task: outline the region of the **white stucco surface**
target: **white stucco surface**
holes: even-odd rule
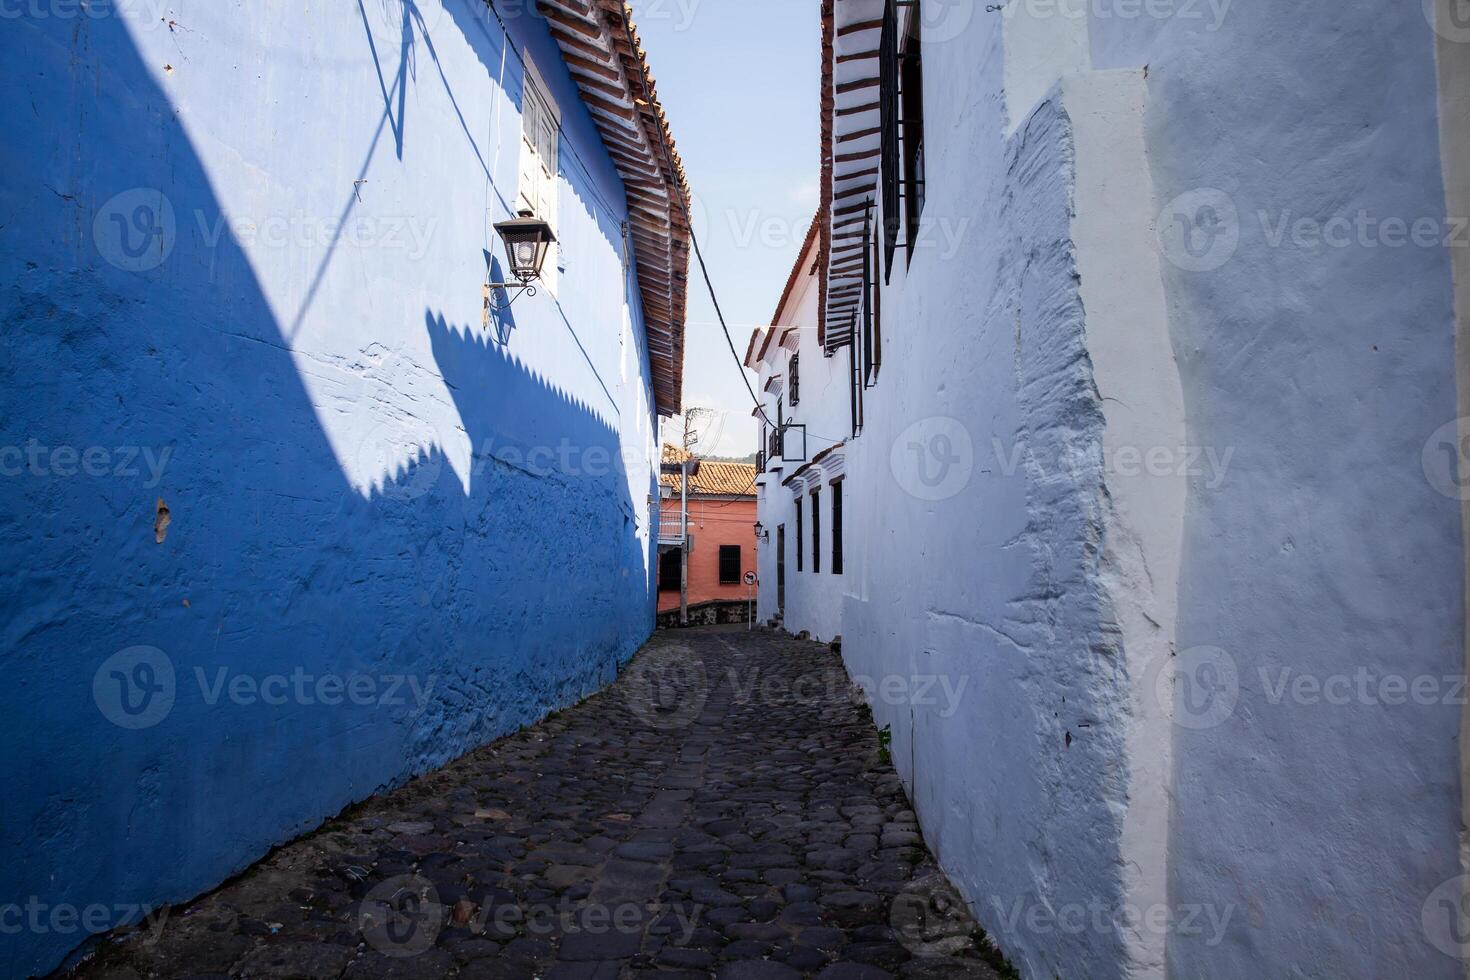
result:
[[[1470,93],[1470,44],[1455,39],[1457,35],[1440,32],[1436,39],[1436,59],[1439,72],[1439,111],[1441,123],[1441,152],[1445,175],[1447,215],[1470,215],[1470,113],[1464,112]],[[1470,438],[1470,248],[1456,250],[1452,256],[1455,293],[1456,349],[1460,439]],[[1470,743],[1470,705],[1462,705],[1460,730],[1461,844],[1461,869],[1470,873],[1470,848],[1463,829],[1470,823],[1470,754],[1465,747]],[[1451,0],[1436,0],[1433,7],[1438,24],[1449,19]],[[1470,494],[1462,503],[1462,528],[1470,527]],[[1470,478],[1466,460],[1462,454],[1459,459],[1461,479]],[[1461,895],[1470,892],[1470,880],[1466,881]]]
[[[1025,121],[1037,104],[1061,78],[1088,70],[1091,66],[1087,16],[1080,5],[1015,2],[1005,5],[1001,12],[1004,26],[1005,69],[1004,90],[1008,116],[1008,135]],[[1075,10],[1074,16],[1061,16],[1063,10]]]
[[[765,413],[774,422],[779,410],[786,421],[806,427],[804,454],[795,435],[787,453],[793,458],[758,482],[758,509],[769,539],[758,545],[760,583],[759,604],[762,619],[778,616],[776,550],[779,526],[785,525],[788,542],[784,626],[794,634],[805,630],[816,640],[830,641],[841,635],[842,599],[852,580],[850,570],[838,575],[832,569],[831,474],[819,467],[807,467],[798,487],[787,482],[818,454],[844,443],[849,438],[851,425],[848,389],[849,353],[845,350],[826,357],[817,335],[819,292],[816,276],[802,274],[778,318],[778,326],[797,328],[781,344],[773,340],[760,364],[762,383],[774,373],[787,381],[779,396],[762,388]],[[821,571],[813,571],[809,491],[819,487],[824,518],[820,525]],[[800,358],[800,393],[797,405],[790,405],[789,362],[793,353]],[[798,572],[795,554],[798,500],[803,509],[802,568]],[[814,246],[798,262],[809,271],[816,254]],[[848,525],[844,538],[850,543],[859,533]],[[844,480],[844,493],[853,490]]]
[[[1062,82],[1063,102],[1072,125],[1076,158],[1073,233],[1093,379],[1105,423],[1102,442],[1105,460],[1187,446],[1184,406],[1169,330],[1145,141],[1146,80],[1142,70],[1115,70],[1070,76]],[[1177,596],[1187,485],[1183,474],[1109,467],[1099,499],[1104,524],[1098,576],[1113,610],[1128,698],[1123,742],[1128,774],[1121,846],[1126,901],[1136,908],[1167,907],[1166,853],[1160,842],[1168,840],[1172,702],[1157,695],[1173,686],[1172,642],[1177,618]],[[1164,977],[1164,937],[1136,922],[1125,932],[1135,976]]]
[[[1434,434],[1470,412],[1456,382],[1456,305],[1463,326],[1469,249],[1356,237],[1341,247],[1299,237],[1296,227],[1360,215],[1450,225],[1470,208],[1470,39],[1436,34],[1420,5],[1152,5],[1135,16],[1038,16],[1044,5],[1014,3],[948,32],[925,22],[926,191],[918,249],[882,289],[883,371],[866,396],[865,427],[843,447],[848,536],[843,584],[787,572],[786,628],[840,636],[850,673],[905,693],[871,698],[929,843],[986,928],[1026,978],[1463,976],[1453,940],[1470,922],[1438,899],[1463,895],[1461,705],[1448,695],[1464,677],[1465,566],[1460,495],[1425,479]],[[848,417],[845,352],[823,362],[802,346],[803,419]],[[1433,682],[1442,697],[1389,703],[1373,694],[1381,681]],[[791,524],[787,471],[768,485],[761,520]],[[762,615],[774,609],[774,560],[762,549]],[[1362,676],[1370,693],[1326,700],[1323,686]],[[761,363],[762,379],[781,370],[781,353]],[[792,316],[816,317],[807,293]]]

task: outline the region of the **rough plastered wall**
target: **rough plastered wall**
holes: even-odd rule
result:
[[[923,236],[910,269],[901,256],[884,300],[884,377],[868,398],[867,429],[849,456],[849,483],[875,488],[851,517],[863,529],[863,580],[844,604],[844,653],[854,674],[893,677],[908,696],[875,699],[928,838],[986,926],[1027,977],[1459,976],[1467,949],[1460,859],[1459,725],[1464,686],[1464,583],[1450,245],[1467,245],[1441,173],[1441,106],[1465,103],[1436,89],[1435,36],[1419,5],[1146,5],[1125,16],[1080,18],[1026,3],[989,18],[943,6],[925,30],[927,200]]]
[[[1141,698],[1145,664],[1160,642],[1140,611],[1165,619],[1139,566],[1133,519],[1117,505],[1130,491],[1115,486],[1105,468],[1105,450],[1137,419],[1115,418],[1104,397],[1129,399],[1127,383],[1169,361],[1166,350],[1124,370],[1094,362],[1094,353],[1141,323],[1163,339],[1162,282],[1095,225],[1097,204],[1078,199],[1079,169],[1089,166],[1092,177],[1138,166],[1142,139],[1142,76],[1131,72],[1073,93],[1053,77],[1013,119],[1007,115],[1001,19],[975,16],[962,25],[926,24],[927,227],[909,267],[901,254],[883,298],[884,373],[867,399],[867,427],[849,457],[850,485],[870,489],[851,517],[864,555],[844,607],[844,653],[853,674],[877,678],[876,721],[893,729],[892,749],[930,843],[985,925],[1026,976],[1120,977],[1162,960],[1162,937],[1143,936],[1117,909],[1163,900],[1162,844],[1165,810],[1157,757],[1136,750],[1167,738],[1167,722]],[[1117,232],[1135,246],[1148,226],[1146,213]],[[1101,241],[1125,258],[1092,255]]]
[[[1447,211],[1440,124],[1464,118],[1466,91],[1440,103],[1429,4],[1342,4],[1329,9],[1234,3],[1211,20],[1158,19],[1143,29],[1095,20],[1091,31],[1095,64],[1150,64],[1149,145],[1165,234],[1166,278],[1192,444],[1234,453],[1227,474],[1215,484],[1191,479],[1182,571],[1169,882],[1174,902],[1236,912],[1221,939],[1172,933],[1168,961],[1175,975],[1258,976],[1264,962],[1278,975],[1461,976],[1465,919],[1459,899],[1459,719],[1463,703],[1464,573],[1454,439],[1457,412],[1451,255],[1470,247],[1462,209]]]
[[[842,634],[842,598],[851,581],[851,557],[848,551],[844,575],[832,574],[832,494],[826,479],[821,480],[821,571],[813,571],[811,501],[808,489],[781,485],[801,467],[804,461],[791,461],[766,476],[759,501],[760,519],[770,536],[759,544],[760,618],[767,621],[777,614],[777,528],[784,523],[787,541],[784,628],[794,634],[806,631],[816,640],[828,642]],[[850,355],[845,349],[826,357],[817,335],[819,291],[817,278],[804,274],[788,303],[783,325],[797,326],[797,353],[800,358],[800,396],[797,406],[789,406],[789,394],[782,393],[786,421],[806,426],[806,461],[847,439],[851,431],[849,387]],[[772,344],[758,374],[762,386],[773,373],[789,380],[790,351]],[[802,571],[797,571],[796,508],[799,500],[803,512]],[[770,419],[776,419],[776,398],[765,392],[763,406]],[[850,515],[852,484],[844,484],[844,515]],[[805,270],[815,260],[814,248],[799,259]],[[845,543],[850,543],[857,533],[849,522],[845,530]]]
[[[1470,25],[1448,19],[1455,8],[1446,0],[1439,0],[1435,6],[1437,27],[1450,24],[1466,29],[1452,31],[1438,30],[1436,57],[1439,74],[1441,153],[1444,166],[1448,215],[1470,215],[1470,115],[1460,111],[1470,87]],[[1470,358],[1470,248],[1455,250],[1452,259],[1454,271],[1456,324],[1456,354],[1461,438],[1470,434]],[[1466,867],[1466,842],[1463,828],[1470,815],[1470,753],[1466,749],[1470,727],[1470,700],[1461,705],[1460,750],[1461,850],[1462,868]],[[1462,527],[1470,527],[1470,494],[1461,494]],[[1462,441],[1459,472],[1462,479],[1470,472]],[[1455,903],[1455,885],[1447,889],[1451,909],[1464,909],[1464,905]],[[1468,882],[1462,878],[1458,887],[1463,890]],[[1441,918],[1445,924],[1459,919]]]
[[[559,285],[482,327],[480,291],[489,257],[503,252],[489,225],[511,213],[518,175],[523,71],[482,2],[279,4],[207,0],[146,5],[31,5],[2,29],[0,184],[0,441],[4,454],[1,720],[7,749],[0,764],[0,902],[105,910],[102,926],[202,892],[330,814],[599,689],[642,642],[654,623],[648,512],[657,436],[632,268],[624,256],[622,188],[542,22],[513,16],[509,32],[535,59],[562,114]],[[44,973],[86,938],[75,920],[0,935],[0,974]]]

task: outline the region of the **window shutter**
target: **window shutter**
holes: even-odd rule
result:
[[[536,150],[537,134],[543,109],[529,73],[524,82],[522,105],[523,139],[520,156],[520,169],[518,187],[521,205],[539,214],[541,173]]]
[[[885,282],[890,278],[901,222],[899,172],[899,46],[897,16],[895,0],[886,0],[880,43],[880,87],[881,169]]]
[[[558,227],[559,159],[559,124],[550,102],[538,85],[534,75],[529,72],[525,77],[523,97],[523,135],[518,195],[519,207],[530,210],[539,218],[549,223],[555,231]],[[551,245],[551,252],[542,274],[542,283],[549,292],[555,295],[558,279],[557,270],[563,263],[561,241]]]
[[[555,201],[553,197],[556,191],[556,180],[558,172],[557,155],[557,132],[554,119],[544,109],[540,116],[537,150],[541,166],[541,178],[539,188],[538,214],[546,216],[545,220],[551,221],[555,215]]]
[[[905,240],[908,257],[911,262],[917,245],[926,192],[922,54],[920,31],[913,23],[904,39],[901,58],[900,93],[901,104],[905,226]],[[912,16],[918,17],[916,8]]]

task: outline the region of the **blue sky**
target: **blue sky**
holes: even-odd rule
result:
[[[818,203],[819,156],[820,6],[817,0],[633,0],[634,16],[695,197],[694,222],[728,324],[742,358],[752,327],[769,321]],[[696,263],[691,262],[684,390],[685,404],[724,411],[717,442],[702,441],[697,450],[707,454],[745,455],[757,447],[752,405],[724,339]]]

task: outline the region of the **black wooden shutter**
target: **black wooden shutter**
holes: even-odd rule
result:
[[[902,218],[900,209],[899,136],[899,45],[897,16],[895,0],[886,0],[879,51],[880,69],[881,167],[885,281],[890,279]]]

